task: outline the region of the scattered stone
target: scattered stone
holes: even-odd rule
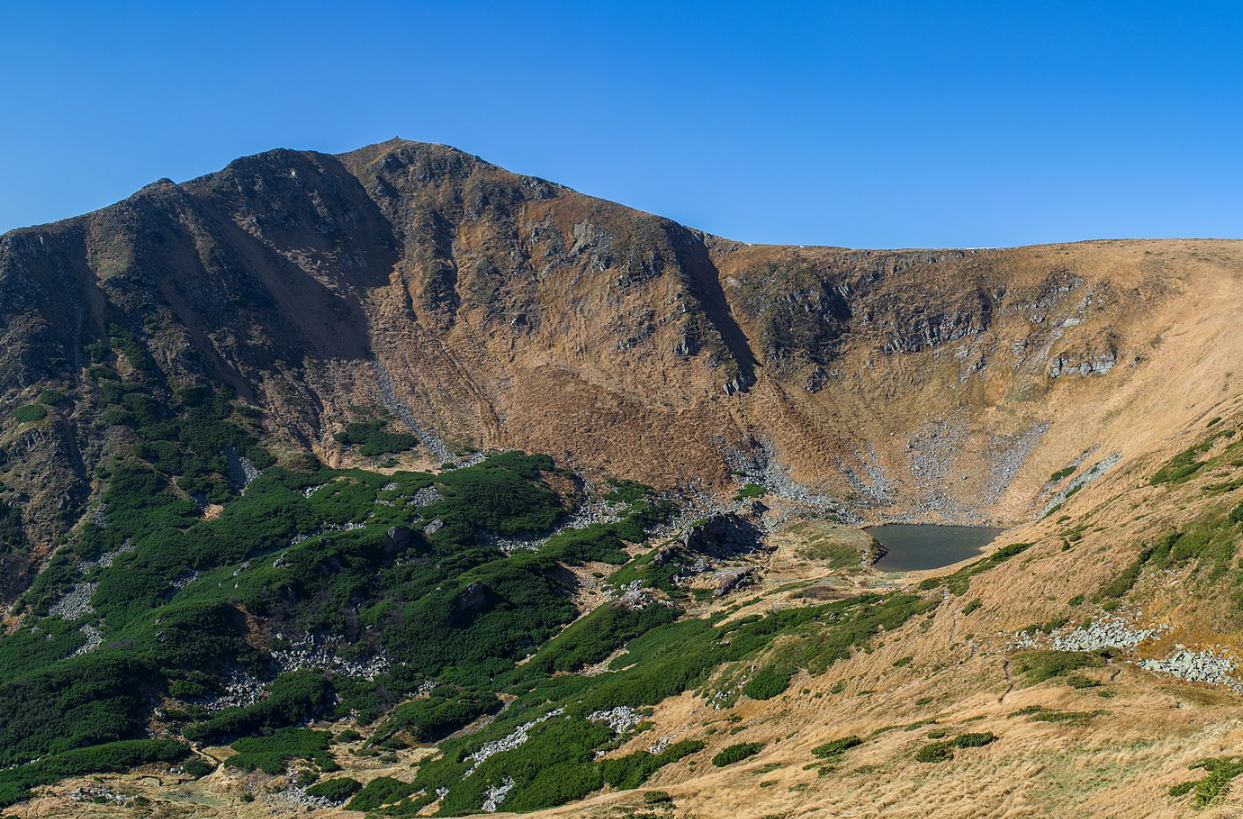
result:
[[[381,654],[359,660],[346,660],[337,655],[335,650],[341,641],[338,636],[310,633],[291,638],[278,633],[276,637],[290,643],[287,648],[272,651],[272,656],[281,672],[288,672],[312,669],[329,669],[346,676],[369,681],[374,680],[389,670],[390,662]]]
[[[1163,629],[1159,627],[1152,629],[1135,628],[1122,619],[1109,619],[1094,622],[1084,627],[1077,628],[1067,634],[1053,638],[1053,647],[1058,650],[1071,651],[1090,651],[1107,648],[1124,649],[1133,649],[1144,641],[1157,636]]]
[[[1243,694],[1243,685],[1234,676],[1238,666],[1234,657],[1208,650],[1196,651],[1184,649],[1175,651],[1164,658],[1141,660],[1138,665],[1155,673],[1166,674],[1185,680],[1225,686],[1239,694]]]
[[[371,359],[371,365],[385,408],[399,418],[427,448],[433,456],[443,462],[452,460],[452,454],[442,439],[433,435],[415,419],[414,415],[407,404],[397,397],[396,391],[390,375],[384,364],[377,359]]]
[[[103,635],[99,628],[92,624],[84,624],[79,630],[85,636],[86,640],[78,649],[74,651],[72,656],[78,656],[91,653],[103,645]]]
[[[1044,508],[1035,518],[1038,519],[1048,514],[1071,495],[1103,475],[1114,465],[1121,460],[1121,453],[1115,452],[1095,464],[1085,472],[1073,479],[1070,483],[1051,498]]]
[[[410,506],[419,507],[426,506],[437,502],[443,499],[442,495],[435,486],[427,486],[417,491],[413,496],[410,502]]]
[[[606,723],[618,734],[626,733],[638,725],[643,721],[643,716],[633,709],[627,706],[620,706],[609,710],[602,710],[594,712],[588,716],[589,721]]]
[[[515,783],[511,777],[505,775],[500,785],[490,787],[486,790],[484,800],[482,804],[482,810],[486,813],[495,813],[500,807],[509,791],[514,787]]]
[[[466,776],[473,774],[481,764],[495,754],[515,749],[525,743],[529,739],[528,731],[534,726],[560,715],[564,712],[564,708],[558,708],[526,724],[521,725],[508,735],[500,739],[486,743],[466,758],[472,762],[471,768],[467,771]]]
[[[68,797],[72,802],[105,802],[117,805],[127,805],[133,801],[134,797],[118,793],[103,785],[88,785],[74,788],[69,792]]]
[[[95,613],[94,609],[90,602],[99,583],[81,581],[77,583],[59,600],[50,607],[48,611],[49,616],[58,616],[71,622]]]

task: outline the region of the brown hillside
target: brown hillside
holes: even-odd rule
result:
[[[236,161],[220,172],[178,185],[164,179],[95,214],[0,236],[0,447],[9,466],[2,492],[21,507],[32,549],[0,554],[0,601],[13,601],[98,490],[102,453],[124,449],[104,422],[89,350],[117,324],[151,356],[166,385],[225,383],[264,414],[270,446],[280,456],[310,450],[334,465],[363,461],[333,440],[359,407],[382,409],[425,444],[401,464],[433,469],[478,449],[518,448],[548,454],[591,477],[618,476],[727,500],[748,480],[769,488],[769,548],[745,559],[756,584],[725,597],[701,595],[694,611],[738,618],[866,590],[917,589],[941,603],[813,676],[802,670],[782,694],[716,708],[707,689],[667,699],[620,753],[646,748],[660,735],[707,742],[696,757],[662,768],[645,787],[671,794],[679,817],[1115,817],[1192,815],[1190,800],[1167,789],[1203,775],[1187,765],[1243,749],[1243,712],[1227,681],[1153,674],[1139,663],[1188,649],[1223,658],[1243,652],[1236,511],[1243,499],[1243,391],[1236,372],[1243,355],[1243,241],[1107,241],[1008,249],[883,251],[744,245],[500,168],[451,148],[396,140],[339,156],[279,150]],[[871,541],[853,525],[884,520],[1003,523],[1002,545],[1031,545],[957,586],[931,578],[955,571],[889,575],[853,560]],[[162,798],[177,816],[271,816],[301,810],[267,798],[241,803],[241,791],[271,795],[266,778],[222,770],[202,780],[122,774],[107,781]],[[1111,618],[1155,633],[1074,674],[1033,681],[1021,672],[1022,651]],[[547,816],[647,816],[642,792],[604,790]],[[70,781],[22,807],[20,816],[107,815],[113,806],[72,801]],[[402,749],[397,763],[341,754],[350,776],[410,778],[423,748]],[[917,762],[918,748],[934,740],[978,731],[998,738],[939,764]],[[725,769],[709,762],[725,746],[742,740],[766,743],[760,754]],[[841,760],[818,762],[811,749],[852,733],[865,741]],[[11,418],[48,388],[68,395],[33,422]],[[1205,815],[1237,816],[1243,797],[1222,792]],[[729,667],[710,686],[735,682],[757,670]],[[121,361],[126,376],[141,382],[138,361]],[[845,520],[829,524],[814,509],[834,508]]]
[[[114,322],[133,329],[174,380],[224,379],[284,422],[274,433],[331,458],[330,438],[350,405],[385,405],[418,426],[436,462],[456,447],[516,447],[551,453],[579,467],[676,487],[693,478],[719,487],[742,465],[844,500],[868,518],[1018,521],[1033,513],[1044,478],[1086,452],[1142,459],[1230,394],[1243,243],[1220,241],[1117,241],[998,250],[867,251],[742,245],[490,165],[451,148],[394,140],[338,157],[280,150],[236,161],[221,172],[179,185],[164,180],[103,211],[49,226],[15,231],[0,239],[1,400],[18,406],[35,383],[75,382],[86,364],[81,349]],[[84,494],[98,444],[82,409],[6,443],[13,452],[61,451],[52,480],[25,476],[42,524]]]

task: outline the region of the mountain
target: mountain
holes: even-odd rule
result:
[[[299,789],[300,807],[365,806],[462,814],[490,807],[612,811],[652,775],[670,797],[635,808],[661,815],[809,815],[870,805],[868,770],[884,771],[890,815],[1017,815],[1054,806],[1066,815],[1180,814],[1177,766],[1209,758],[1196,798],[1215,805],[1237,772],[1203,721],[1239,725],[1231,651],[1237,638],[1241,394],[1234,368],[1243,351],[1243,241],[1106,241],[1007,249],[885,251],[746,245],[500,168],[450,147],[395,140],[338,156],[276,149],[180,185],[164,179],[97,213],[0,236],[0,598],[9,608],[0,645],[0,712],[14,727],[0,735],[0,795],[14,803],[66,776],[217,759],[229,745],[245,760],[201,780],[236,801],[246,767],[276,775],[294,758],[323,781],[340,765],[368,786],[361,797]],[[999,525],[1007,529],[993,558],[938,573],[884,573],[860,524],[884,521]],[[709,762],[738,727],[756,744],[754,788]],[[547,737],[508,768],[496,748],[529,734]],[[82,678],[95,680],[91,712],[74,710]],[[927,783],[917,752],[951,761]],[[1083,753],[1044,758],[1066,737],[1086,743]],[[898,748],[920,729],[938,750]],[[1082,769],[1112,765],[1087,792]],[[298,726],[339,719],[330,733]]]

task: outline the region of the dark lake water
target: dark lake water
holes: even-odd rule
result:
[[[1004,530],[999,528],[984,527],[916,524],[887,524],[868,528],[865,530],[887,549],[887,553],[875,566],[882,571],[899,572],[935,569],[975,557]]]

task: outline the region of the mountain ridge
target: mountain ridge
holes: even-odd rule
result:
[[[796,481],[841,495],[862,490],[848,475],[872,469],[829,402],[809,401],[843,373],[899,381],[904,360],[984,337],[1006,311],[1067,311],[1066,298],[1079,299],[1082,325],[1043,334],[1087,337],[1056,367],[1113,366],[1124,311],[1084,308],[1117,282],[1130,284],[1108,298],[1161,301],[1160,257],[1196,244],[1194,240],[1083,243],[996,250],[865,250],[745,245],[508,171],[451,147],[391,140],[337,156],[279,149],[236,160],[221,171],[181,183],[156,182],[115,206],[43,227],[18,229],[0,238],[0,262],[10,309],[0,379],[8,396],[37,377],[32,365],[39,355],[75,363],[85,342],[103,337],[113,319],[138,332],[172,371],[229,383],[244,397],[287,413],[290,437],[324,455],[329,435],[321,412],[282,407],[282,394],[302,395],[335,416],[354,399],[382,404],[378,383],[347,362],[379,361],[429,433],[466,444],[564,451],[574,432],[604,422],[608,431],[595,443],[568,447],[577,462],[670,486],[688,475],[728,484],[727,453],[773,459],[759,438],[772,435],[773,412],[784,416],[793,434],[772,441]],[[985,352],[956,350],[979,368],[963,382],[983,394],[970,413],[992,412],[1002,378],[991,378]],[[1047,360],[1016,362],[1027,390],[1048,389]],[[561,421],[538,404],[540,395],[560,395],[574,419]],[[649,427],[666,427],[673,448],[656,439],[622,440]],[[36,293],[21,294],[23,269],[42,268]],[[520,368],[529,387],[495,375],[500,366]],[[839,443],[808,440],[807,430],[816,425]],[[1230,256],[1243,244],[1208,242]],[[910,472],[881,456],[880,469]],[[1070,256],[1062,263],[1035,262],[1041,256]],[[202,360],[188,367],[175,350]]]
[[[468,815],[498,809],[562,816],[819,815],[1185,815],[1186,796],[1229,812],[1241,737],[1239,525],[1243,524],[1243,397],[1235,370],[1243,352],[1243,242],[1200,240],[1109,241],[990,250],[886,250],[746,245],[508,171],[449,147],[394,140],[338,156],[276,149],[182,184],[158,181],[108,209],[0,237],[0,602],[0,802],[27,816],[149,810],[261,817],[288,812]],[[923,572],[886,572],[865,523],[1002,523],[997,549],[970,561]]]

